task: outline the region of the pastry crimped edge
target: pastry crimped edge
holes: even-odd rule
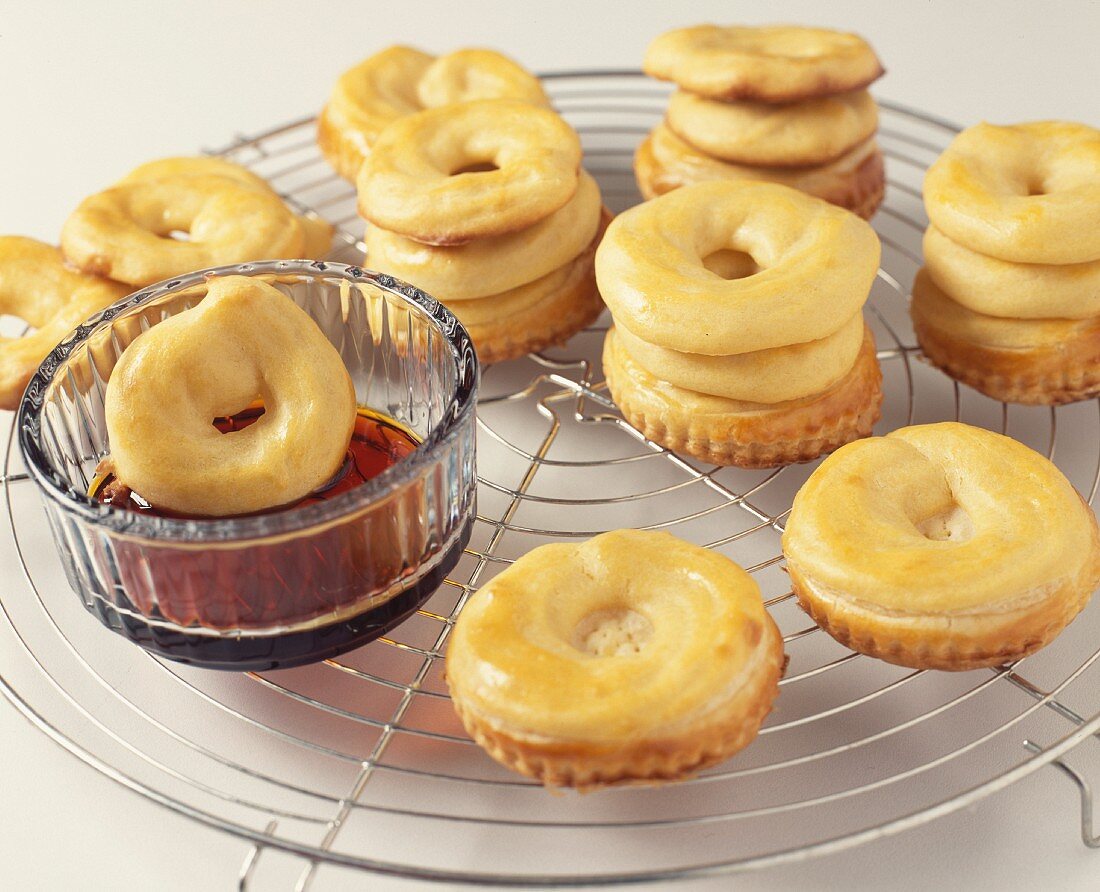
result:
[[[818,586],[788,560],[787,567],[793,590],[801,606],[826,633],[852,650],[907,668],[961,671],[991,667],[1021,659],[1049,644],[1084,608],[1100,580],[1100,559],[1095,557],[1076,578],[1063,579],[1052,587],[1040,587],[1004,603],[989,605],[987,609],[933,613],[895,612]],[[1088,515],[1095,530],[1097,520],[1090,509]]]
[[[923,354],[934,365],[951,377],[987,396],[1001,401],[1031,405],[1057,405],[1089,399],[1100,395],[1100,318],[1081,321],[1080,330],[1071,338],[1029,348],[1000,346],[977,343],[937,323],[921,312],[920,300],[915,287],[911,310],[914,331]],[[1022,326],[1037,320],[1020,320]]]
[[[595,321],[603,311],[604,305],[596,284],[594,265],[595,251],[613,214],[605,208],[601,208],[601,218],[596,235],[582,253],[566,265],[584,267],[578,277],[567,281],[560,290],[547,296],[533,306],[489,324],[464,323],[473,341],[479,360],[485,364],[507,361],[562,344]],[[462,301],[449,303],[449,307],[462,322],[461,306]],[[476,300],[491,302],[492,296]]]
[[[851,211],[864,219],[870,219],[883,201],[886,186],[884,156],[878,145],[859,165],[846,175],[832,188],[811,194]],[[646,136],[635,152],[633,163],[637,185],[644,198],[648,200],[683,186],[702,181],[682,174],[663,165],[652,150],[652,134]],[[766,176],[760,179],[771,181]]]
[[[671,397],[677,392],[690,393],[650,375],[623,351],[612,328],[608,331],[603,352],[604,371],[611,396],[628,422],[650,440],[674,452],[687,454],[712,464],[756,468],[769,468],[812,460],[855,439],[869,436],[880,415],[882,401],[881,372],[877,360],[873,336],[868,328],[853,368],[839,381],[820,394],[776,404],[760,406],[758,410],[707,415],[687,411]],[[624,359],[633,366],[632,375],[644,379],[645,385],[626,386],[629,375],[618,375]]]
[[[786,664],[781,633],[772,618],[765,611],[764,631],[750,664],[744,667],[745,681],[728,700],[677,733],[657,738],[598,743],[594,742],[562,740],[505,729],[466,705],[452,694],[453,707],[469,735],[498,762],[549,787],[571,787],[583,792],[611,785],[630,784],[654,784],[682,780],[735,754],[755,739],[778,694],[778,684]]]

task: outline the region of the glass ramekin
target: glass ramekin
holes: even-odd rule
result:
[[[21,452],[40,493],[71,586],[105,625],[164,657],[210,667],[253,670],[289,666],[329,657],[375,638],[406,618],[424,602],[454,566],[468,540],[475,510],[475,403],[480,373],[468,333],[445,307],[416,288],[387,276],[338,263],[272,260],[202,271],[143,289],[91,318],[50,353],[27,387],[17,419]],[[111,451],[103,412],[106,381],[124,348],[143,331],[200,302],[209,280],[230,275],[261,276],[306,310],[340,352],[353,380],[359,404],[398,420],[422,441],[413,453],[363,485],[326,501],[295,510],[228,519],[192,520],[153,516],[98,503],[87,495],[99,461]]]

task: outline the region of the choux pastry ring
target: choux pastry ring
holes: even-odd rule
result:
[[[104,404],[115,476],[159,509],[199,516],[241,515],[284,505],[301,498],[331,479],[343,464],[358,410],[353,386],[341,356],[305,312],[273,286],[246,277],[232,276],[213,281],[200,304],[160,323],[135,339],[122,355],[108,382]],[[229,434],[220,433],[211,421],[235,413],[261,399],[265,413],[249,427]]]
[[[394,122],[379,137],[359,174],[358,185],[360,213],[381,228],[433,245],[458,245],[480,238],[502,235],[530,226],[564,206],[577,190],[581,151],[579,137],[565,121],[554,112],[518,100],[488,99],[426,110]]]

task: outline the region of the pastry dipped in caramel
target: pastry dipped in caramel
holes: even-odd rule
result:
[[[248,277],[232,276],[212,281],[202,302],[143,333],[124,351],[108,382],[104,407],[111,447],[110,466],[116,478],[151,504],[175,513],[211,517],[251,513],[295,502],[331,479],[342,466],[355,423],[357,407],[353,385],[338,352],[304,311],[276,288]],[[246,428],[227,436],[211,424],[213,419],[232,415],[259,400],[264,414]]]
[[[123,352],[108,381],[105,405],[110,450],[89,490],[92,498],[114,510],[135,512],[166,523],[166,541],[119,538],[113,556],[128,597],[141,615],[169,621],[182,628],[249,629],[346,619],[371,611],[363,623],[391,624],[409,610],[410,592],[386,588],[425,545],[416,517],[423,494],[416,486],[402,489],[380,508],[363,501],[351,510],[348,497],[415,451],[420,440],[400,423],[359,405],[342,358],[308,314],[276,287],[246,276],[213,279],[199,303],[141,332]],[[180,521],[215,526],[264,521],[264,529],[295,522],[290,513],[342,518],[338,523],[321,523],[312,535],[300,539],[266,535],[222,551],[179,547]],[[340,635],[319,631],[318,647]],[[339,501],[353,514],[330,513]]]

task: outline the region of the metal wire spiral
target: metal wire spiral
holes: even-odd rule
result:
[[[779,538],[792,496],[813,466],[761,472],[704,467],[650,443],[618,416],[599,375],[603,323],[577,336],[565,347],[487,371],[479,413],[480,512],[474,537],[458,569],[423,610],[384,640],[317,666],[245,676],[206,673],[154,659],[98,628],[64,585],[33,490],[9,443],[2,478],[8,528],[0,537],[0,559],[20,562],[26,581],[0,600],[0,692],[49,737],[113,780],[175,811],[254,843],[240,876],[246,886],[263,849],[279,849],[301,857],[298,889],[312,884],[319,866],[334,864],[403,877],[478,884],[562,886],[683,878],[789,861],[837,850],[905,829],[969,804],[1061,756],[1100,727],[1098,612],[1088,610],[1055,644],[1024,664],[955,675],[902,670],[849,652],[823,634],[797,609],[780,565]],[[450,709],[441,673],[447,636],[467,597],[495,573],[535,545],[626,526],[667,530],[727,554],[755,573],[792,657],[777,707],[754,745],[734,759],[680,785],[557,797],[495,765],[467,738]],[[875,221],[885,253],[868,311],[885,376],[886,406],[878,430],[952,417],[1008,432],[1054,458],[1091,503],[1100,480],[1100,401],[1051,410],[1004,406],[967,391],[920,362],[905,309],[909,285],[920,262],[920,178],[955,130],[946,121],[883,102],[881,141],[888,161],[888,196]],[[583,135],[588,167],[615,211],[638,201],[631,170],[632,149],[663,113],[668,91],[633,72],[570,72],[544,77],[556,105]],[[303,119],[254,137],[241,137],[218,153],[252,168],[301,209],[318,212],[339,226],[340,244],[332,259],[359,262],[363,249],[353,187],[334,175],[315,147],[313,119]]]

